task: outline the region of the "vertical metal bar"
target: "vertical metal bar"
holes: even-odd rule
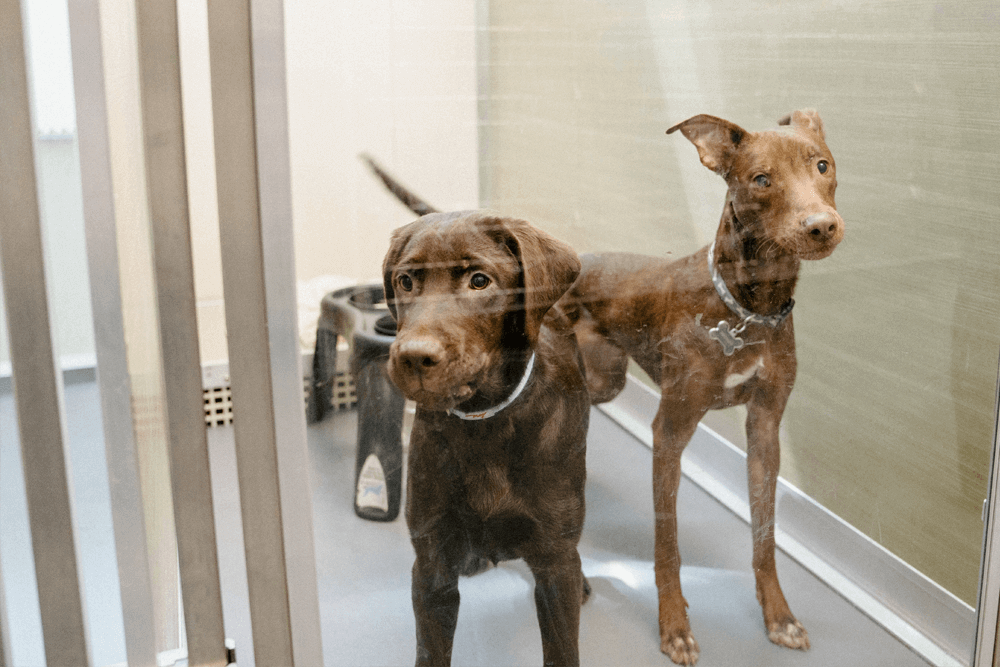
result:
[[[209,40],[221,247],[230,372],[234,410],[234,424],[252,626],[256,662],[268,665],[294,665],[279,484],[263,257],[263,247],[258,192],[251,49],[250,9],[248,0],[213,0],[208,7]]]
[[[3,581],[3,574],[0,569],[0,667],[14,667],[11,656],[10,635],[6,605],[6,599]]]
[[[26,493],[36,571],[46,659],[52,665],[90,665],[90,660],[70,496],[65,430],[62,414],[61,384],[53,349],[52,329],[49,316],[37,187],[36,183],[21,8],[18,0],[0,0],[0,143],[0,261],[5,299]]]
[[[176,650],[183,645],[176,531],[170,482],[168,436],[163,381],[164,372],[159,333],[143,141],[136,10],[134,0],[99,0],[103,54],[105,66],[106,99],[119,258],[119,274],[126,278],[120,283],[126,343],[128,371],[131,380],[132,414],[137,446],[152,591],[156,652]]]
[[[297,298],[292,213],[285,50],[285,31],[282,0],[251,0],[251,26],[260,208],[266,288],[267,324],[269,335],[278,466],[294,659],[298,665],[322,665],[323,659],[313,528],[313,518],[303,394],[303,377],[298,329]]]
[[[479,162],[478,175],[479,184],[478,191],[478,204],[482,207],[489,206],[493,196],[492,182],[493,168],[493,153],[491,149],[491,136],[493,129],[490,116],[491,100],[491,45],[490,0],[475,0],[475,15],[474,19],[477,79],[477,133]]]
[[[155,628],[152,593],[138,457],[131,406],[131,385],[127,361],[119,275],[119,263],[111,168],[99,5],[99,0],[69,0],[68,4],[87,250],[95,331],[95,343],[105,442],[128,663],[136,667],[154,667],[156,663]]]
[[[996,395],[991,469],[984,515],[985,520],[982,558],[977,609],[977,631],[972,664],[976,667],[996,666],[1000,660],[1000,652],[997,645],[1000,640],[1000,372],[999,370]]]
[[[206,433],[205,428],[188,210],[182,115],[177,12],[175,0],[144,0],[136,3],[146,170],[164,376],[170,465],[189,665],[223,665],[227,663]]]

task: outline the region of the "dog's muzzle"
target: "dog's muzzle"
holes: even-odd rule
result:
[[[417,336],[398,339],[391,345],[388,366],[389,376],[406,397],[430,409],[446,410],[468,399],[475,393],[474,384],[475,373],[468,366],[452,359],[443,343],[435,336]]]

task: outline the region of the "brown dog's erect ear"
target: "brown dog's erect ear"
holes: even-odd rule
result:
[[[667,130],[667,135],[679,129],[696,147],[703,165],[725,177],[731,167],[731,161],[736,149],[747,134],[745,130],[730,122],[710,115],[703,114],[691,118]]]
[[[778,122],[779,125],[792,126],[812,131],[816,133],[820,138],[825,140],[825,135],[822,121],[817,111],[813,109],[804,109],[794,111],[790,114],[782,118]]]
[[[390,246],[383,262],[383,280],[384,292],[387,305],[393,318],[397,319],[394,290],[392,286],[392,273],[412,235],[414,222],[393,231],[390,240]]]
[[[499,218],[494,221],[498,232],[506,236],[505,241],[517,257],[521,265],[524,283],[525,327],[528,340],[532,345],[537,340],[544,316],[555,303],[572,285],[581,270],[581,265],[577,254],[570,246],[523,220],[508,218]]]

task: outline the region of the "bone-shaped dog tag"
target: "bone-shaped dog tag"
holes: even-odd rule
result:
[[[718,326],[709,330],[709,337],[719,342],[722,347],[725,356],[732,356],[737,349],[743,348],[745,344],[744,340],[737,335],[742,329],[734,332],[726,321],[720,321]]]

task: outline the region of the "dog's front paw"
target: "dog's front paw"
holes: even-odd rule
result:
[[[661,639],[661,651],[669,657],[675,663],[679,665],[692,666],[696,664],[699,656],[699,648],[697,642],[689,631],[679,631]]]
[[[810,648],[810,644],[807,632],[803,625],[793,618],[789,618],[782,621],[770,624],[768,628],[768,634],[770,641],[779,645],[795,649],[806,650]]]

